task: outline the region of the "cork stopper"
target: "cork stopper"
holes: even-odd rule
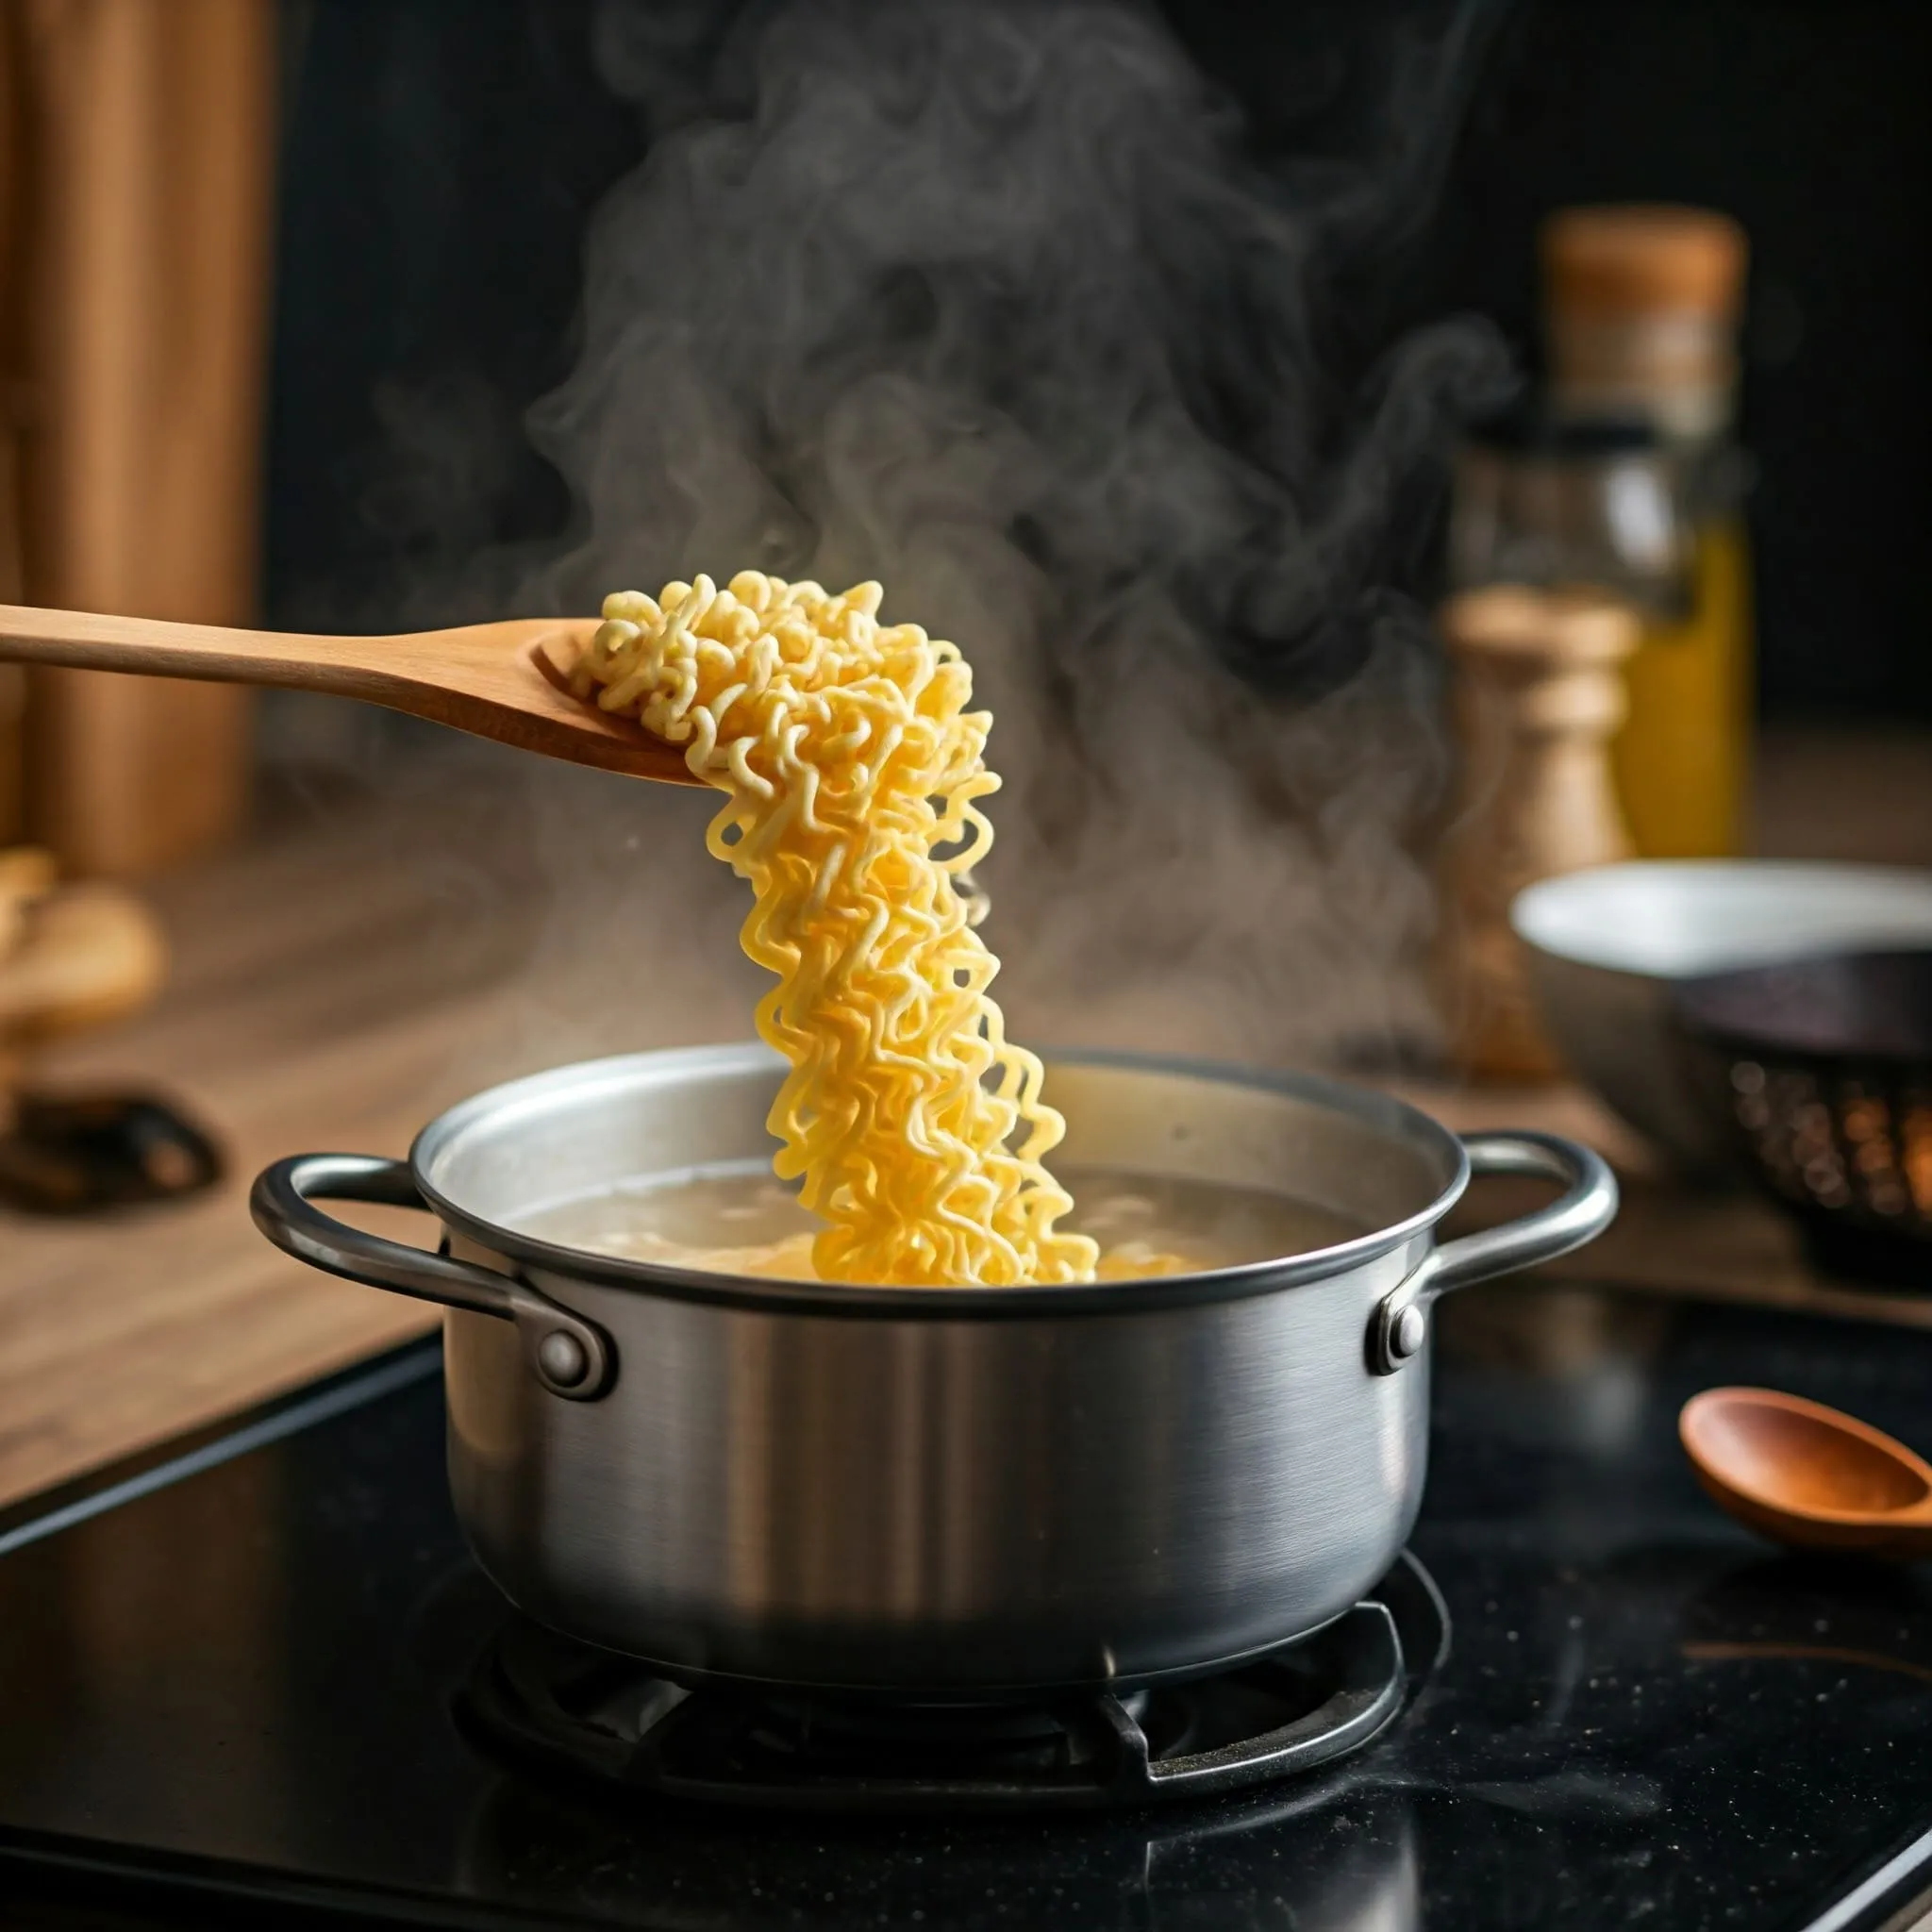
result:
[[[1632,318],[1648,314],[1700,314],[1731,325],[1740,309],[1747,252],[1744,231],[1731,218],[1711,210],[1664,205],[1576,207],[1560,210],[1546,221],[1541,240],[1549,307],[1553,312]]]
[[[1631,410],[1642,413],[1667,436],[1698,439],[1721,431],[1731,415],[1737,380],[1736,335],[1747,253],[1744,232],[1733,220],[1715,211],[1658,205],[1580,208],[1560,210],[1545,223],[1541,240],[1553,403],[1562,414],[1587,415]]]

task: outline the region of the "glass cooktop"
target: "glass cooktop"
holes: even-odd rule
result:
[[[1674,1441],[1676,1407],[1713,1382],[1761,1382],[1848,1407],[1924,1448],[1932,1437],[1932,1337],[1759,1314],[1564,1292],[1471,1293],[1445,1309],[1428,1498],[1413,1546],[1447,1600],[1450,1652],[1374,1741],[1298,1780],[1188,1805],[1113,1814],[888,1819],[769,1815],[584,1786],[493,1754],[458,1722],[464,1680],[507,1614],[465,1553],[444,1492],[438,1352],[416,1347],[0,1520],[0,1891],[9,1926],[260,1924],[362,1918],[439,1926],[630,1926],[710,1932],[829,1926],[1239,1928],[1880,1927],[1932,1882],[1932,1573],[1783,1559],[1718,1515],[1696,1490]]]

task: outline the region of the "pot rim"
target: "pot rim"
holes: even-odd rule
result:
[[[1071,1049],[1041,1054],[1044,1066],[1086,1066],[1173,1074],[1269,1091],[1341,1112],[1392,1138],[1443,1154],[1451,1177],[1427,1205],[1403,1220],[1347,1241],[1288,1257],[1188,1274],[1128,1280],[998,1288],[872,1286],[780,1280],[680,1268],[571,1248],[483,1219],[461,1208],[433,1184],[426,1170],[445,1141],[476,1120],[508,1105],[538,1106],[558,1087],[580,1084],[588,1075],[615,1079],[646,1062],[659,1068],[707,1065],[718,1073],[783,1066],[781,1057],[758,1041],[652,1050],[567,1064],[486,1089],[446,1109],[416,1134],[408,1161],[425,1201],[443,1222],[493,1254],[548,1274],[673,1299],[792,1313],[988,1319],[1042,1315],[1106,1315],[1238,1300],[1333,1277],[1397,1249],[1439,1222],[1463,1194],[1470,1178],[1470,1159],[1458,1137],[1424,1111],[1391,1096],[1310,1074],[1260,1068],[1214,1059],[1111,1049]]]

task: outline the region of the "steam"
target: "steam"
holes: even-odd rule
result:
[[[958,641],[995,715],[991,943],[1007,964],[999,990],[1016,1035],[1295,1059],[1430,1029],[1420,963],[1433,921],[1424,829],[1446,772],[1438,671],[1424,612],[1406,595],[1450,428],[1507,384],[1507,358],[1487,325],[1466,319],[1423,329],[1348,380],[1338,279],[1425,216],[1488,12],[1469,4],[1384,46],[1354,155],[1302,156],[1270,172],[1244,151],[1240,119],[1148,8],[1109,0],[793,0],[728,21],[643,1],[606,8],[598,29],[604,76],[650,118],[652,150],[598,211],[589,250],[581,359],[529,425],[582,507],[573,541],[518,586],[522,605],[585,611],[608,591],[742,568],[887,587],[886,614]],[[691,802],[603,788],[546,779],[555,841],[603,842],[595,918],[627,893],[641,924],[630,968],[645,979],[684,938],[664,908],[711,906]],[[567,915],[537,966],[601,952]],[[704,945],[724,944],[730,921],[704,911]]]

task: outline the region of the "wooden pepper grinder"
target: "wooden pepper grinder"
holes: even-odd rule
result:
[[[1552,1080],[1563,1070],[1536,1019],[1508,911],[1514,895],[1539,879],[1630,857],[1631,847],[1611,778],[1608,744],[1626,713],[1623,666],[1640,641],[1640,621],[1626,607],[1597,592],[1497,585],[1462,592],[1447,602],[1439,619],[1456,667],[1456,707],[1463,758],[1462,801],[1447,846],[1447,901],[1444,921],[1446,999],[1452,1051],[1462,1071],[1474,1078],[1505,1082]]]

